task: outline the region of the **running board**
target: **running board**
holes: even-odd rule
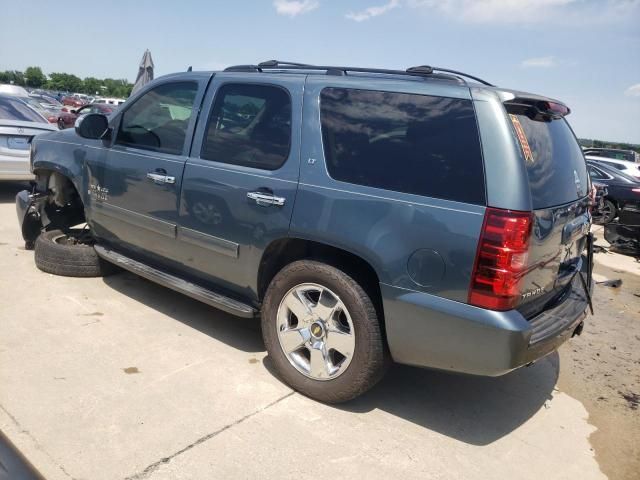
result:
[[[95,250],[101,258],[122,268],[159,284],[184,294],[192,298],[236,316],[247,318],[252,318],[256,316],[257,312],[255,308],[187,281],[175,276],[154,268],[99,245],[94,245]]]

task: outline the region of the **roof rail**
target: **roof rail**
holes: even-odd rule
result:
[[[461,77],[469,78],[488,86],[493,86],[492,84],[474,76],[453,70],[424,65],[409,68],[405,70],[399,70],[357,67],[330,66],[314,65],[292,62],[273,60],[269,60],[255,65],[240,65],[228,67],[223,71],[236,72],[262,72],[268,69],[293,70],[318,70],[325,71],[329,75],[346,75],[350,72],[382,74],[427,77],[432,75],[436,72],[441,72],[447,74],[451,74],[455,76],[465,83],[467,82]]]

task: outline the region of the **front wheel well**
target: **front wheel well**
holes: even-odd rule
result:
[[[379,319],[384,322],[382,299],[378,275],[370,263],[359,256],[342,249],[322,243],[296,238],[287,238],[274,241],[268,246],[263,255],[258,274],[258,296],[261,302],[269,285],[276,274],[287,265],[298,260],[314,260],[329,264],[345,272],[360,284],[370,297],[376,308]]]
[[[58,172],[47,170],[36,170],[36,189],[41,192],[48,194],[44,206],[44,211],[49,221],[48,225],[44,225],[45,229],[59,228],[64,229],[85,222],[84,206],[80,195],[73,182],[69,178]]]

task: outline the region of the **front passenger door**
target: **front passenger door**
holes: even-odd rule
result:
[[[183,170],[199,105],[209,77],[196,77],[186,80],[168,81],[155,86],[140,96],[120,114],[114,124],[113,143],[106,156],[106,160],[101,173],[101,185],[93,186],[94,214],[94,227],[101,237],[121,248],[143,256],[153,255],[171,259],[175,250],[178,204]]]

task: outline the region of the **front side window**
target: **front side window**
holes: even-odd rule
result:
[[[291,140],[292,107],[289,95],[283,88],[267,85],[227,84],[220,87],[209,119],[201,153],[201,158],[213,161],[270,170],[278,169],[288,158]]]
[[[395,191],[474,204],[485,204],[485,196],[483,164],[477,125],[471,100],[402,93],[338,88],[324,88],[320,96],[321,123],[324,150],[328,171],[332,178],[340,181]]]
[[[179,82],[175,83],[164,84],[152,89],[141,97],[128,109],[124,112],[115,143],[132,147],[172,154],[182,154],[187,131],[193,108],[194,101],[198,90],[198,84],[194,82]]]

